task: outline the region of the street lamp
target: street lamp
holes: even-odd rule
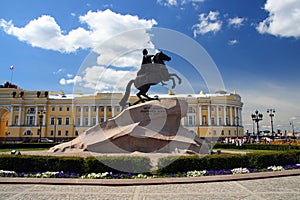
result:
[[[40,127],[38,131],[39,131],[39,142],[41,142],[41,136],[42,132],[41,129],[42,131],[43,120],[44,114],[47,112],[43,110],[39,110],[41,111],[38,111],[38,115],[40,120],[39,119],[40,123],[39,121],[40,124]]]
[[[295,142],[295,137],[294,126],[293,122],[290,122],[290,124],[292,127],[292,134]]]
[[[271,119],[271,124],[272,134],[272,138],[274,141],[274,137],[273,122],[273,118],[275,114],[273,113],[275,113],[275,109],[267,109],[267,114],[268,112]]]
[[[253,121],[256,122],[257,126],[257,138],[259,138],[259,120],[260,122],[263,118],[263,114],[259,113],[257,109],[255,112],[255,114],[254,112],[251,116]]]

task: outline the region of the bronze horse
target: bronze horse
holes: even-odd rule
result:
[[[139,91],[136,96],[140,99],[132,105],[134,105],[140,102],[143,102],[151,100],[155,100],[155,98],[152,98],[147,95],[147,93],[150,88],[150,86],[155,85],[159,83],[162,83],[162,85],[167,85],[163,82],[166,81],[172,80],[173,84],[171,89],[175,88],[176,84],[174,78],[172,77],[176,77],[178,79],[178,83],[181,84],[181,78],[175,73],[169,73],[164,61],[169,61],[172,59],[171,58],[162,52],[157,52],[153,58],[153,64],[142,64],[141,69],[137,72],[137,76],[136,79],[130,80],[126,87],[126,91],[124,95],[119,104],[123,109],[126,105],[130,94],[130,89],[133,83],[135,86]],[[146,98],[142,98],[143,95]]]

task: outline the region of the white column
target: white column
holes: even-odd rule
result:
[[[216,109],[216,116],[217,120],[216,118],[217,122],[218,127],[220,125],[219,120],[219,106],[217,104]]]
[[[210,105],[207,105],[208,111],[208,126],[212,125],[211,124],[211,120],[210,109]]]
[[[114,106],[111,106],[112,113],[112,117],[114,117],[115,113],[114,112]]]
[[[43,125],[46,125],[46,106],[44,106],[43,111],[44,112],[43,115]]]
[[[88,126],[91,126],[91,106],[88,106]]]
[[[13,119],[13,105],[11,105],[10,110],[10,125],[12,125]]]
[[[202,107],[200,104],[199,109],[199,122],[201,123],[199,123],[201,127],[202,125]]]
[[[234,125],[233,124],[232,121],[233,123],[233,118],[232,113],[233,115],[232,111],[232,107],[229,107],[230,111],[230,126]]]
[[[106,119],[107,110],[107,106],[105,104],[104,109],[104,121],[106,121],[107,117]]]
[[[38,125],[38,121],[37,123],[38,119],[38,106],[36,106],[35,109],[35,123],[34,123],[36,127]]]
[[[80,106],[80,112],[81,110],[80,115],[80,126],[83,126],[83,106]]]
[[[226,127],[227,123],[226,118],[226,105],[223,105],[223,119],[224,117],[223,121],[224,119],[223,123]]]
[[[22,125],[21,124],[22,116],[22,108],[23,107],[19,106],[19,110],[18,119],[18,126]]]
[[[99,111],[99,107],[97,105],[96,107],[96,124],[100,123],[99,122],[98,115]]]
[[[237,107],[233,107],[234,111],[234,123],[236,126],[238,122],[237,113]]]

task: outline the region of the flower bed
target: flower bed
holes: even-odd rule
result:
[[[50,171],[44,172],[19,172],[3,170],[0,170],[0,177],[13,177],[36,178],[71,178],[94,179],[142,179],[162,177],[191,177],[212,176],[216,175],[239,174],[244,174],[261,172],[272,171],[279,171],[296,169],[300,169],[300,164],[292,164],[284,166],[270,166],[266,168],[261,169],[241,168],[236,168],[229,170],[203,170],[197,171],[197,170],[180,173],[166,175],[162,176],[142,174],[122,173],[114,173],[110,172],[98,173],[90,173],[82,175],[77,173],[67,172],[48,172]]]

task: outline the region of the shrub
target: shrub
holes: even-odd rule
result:
[[[133,172],[131,173],[149,172],[151,168],[150,159],[145,157],[122,156],[118,157],[109,157],[105,156],[96,158],[94,157],[87,158],[75,157],[66,157],[44,156],[7,155],[6,155],[0,155],[0,170],[10,170],[18,172],[34,172],[57,171],[72,172],[80,174],[95,172],[95,173],[112,172]]]
[[[162,175],[167,174],[182,172],[192,171],[197,170],[227,170],[235,168],[243,168],[247,167],[255,169],[259,169],[266,168],[270,166],[279,165],[295,164],[300,162],[300,151],[289,151],[285,152],[281,152],[269,153],[250,153],[245,155],[229,154],[212,155],[208,155],[202,158],[198,156],[167,157],[159,159],[158,166],[158,174]]]
[[[145,172],[149,172],[151,168],[150,159],[145,157],[129,156],[112,156],[110,157],[104,156],[102,157],[90,157],[86,159],[87,171],[87,173],[92,173],[92,172],[96,173],[113,172],[127,172],[136,173]]]

